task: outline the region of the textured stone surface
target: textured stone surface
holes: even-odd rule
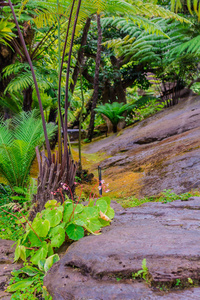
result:
[[[173,107],[167,109],[149,118],[144,120],[132,127],[127,128],[117,136],[117,134],[91,144],[85,147],[85,151],[90,153],[99,151],[113,156],[103,160],[100,165],[104,170],[104,179],[111,183],[111,194],[120,197],[120,192],[124,196],[135,194],[138,197],[149,196],[157,194],[165,189],[171,189],[177,193],[181,193],[200,187],[200,96],[190,98]],[[123,184],[120,188],[118,178],[121,174]],[[125,178],[128,171],[130,176],[123,182],[123,173]]]
[[[11,271],[13,271],[13,269],[17,269],[21,267],[23,265],[19,264],[13,264],[14,254],[15,247],[12,247],[12,246],[14,242],[9,240],[1,240],[0,238],[0,299],[3,300],[7,300],[11,298],[10,294],[5,292],[7,285],[11,276]]]
[[[163,284],[171,287],[175,286],[176,280],[179,279],[189,288],[188,278],[192,278],[194,282],[200,281],[200,242],[199,238],[200,230],[200,197],[195,197],[187,201],[176,201],[172,203],[148,203],[139,207],[131,208],[124,210],[117,207],[117,213],[112,225],[103,229],[103,233],[99,236],[88,236],[72,244],[63,258],[52,267],[45,278],[45,284],[52,295],[54,299],[100,299],[104,300],[115,299],[132,299],[136,300],[143,299],[200,299],[200,288],[194,288],[190,290],[181,291],[177,292],[173,291],[167,294],[159,290],[158,286]],[[142,261],[145,257],[150,275],[149,276],[149,284],[151,288],[143,282],[133,281],[131,275],[141,269]],[[125,278],[118,282],[115,278]]]

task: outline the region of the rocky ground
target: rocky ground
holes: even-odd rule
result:
[[[177,201],[170,203],[147,203],[139,207],[124,209],[119,205],[114,204],[116,215],[110,227],[104,228],[100,236],[90,235],[71,245],[62,259],[52,267],[45,278],[45,283],[54,300],[87,300],[91,299],[106,300],[116,299],[141,300],[151,300],[168,299],[181,300],[200,299],[200,289],[199,285],[200,279],[200,242],[199,238],[200,230],[200,197],[195,197],[185,201]],[[142,262],[145,257],[148,269],[148,274],[144,279],[133,279],[132,275],[142,269]]]
[[[87,153],[95,153],[97,152],[102,154],[102,160],[100,166],[104,169],[103,175],[110,184],[111,196],[117,197],[132,196],[141,197],[155,195],[166,189],[171,189],[177,193],[182,193],[200,187],[200,96],[182,99],[178,105],[167,109],[126,129],[119,133],[89,144],[83,149]],[[107,158],[103,157],[104,152]]]
[[[13,241],[5,240],[1,240],[0,238],[0,299],[3,300],[9,300],[11,296],[10,295],[10,294],[5,292],[6,289],[9,282],[10,276],[11,278],[11,273],[13,270],[14,269],[18,269],[23,266],[21,265],[23,264],[17,263],[13,264],[14,256],[14,252],[15,248],[13,247],[12,246],[14,242]]]

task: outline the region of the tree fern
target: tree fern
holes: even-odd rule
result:
[[[10,81],[5,90],[4,93],[5,95],[8,91],[10,93],[19,92],[24,90],[31,86],[33,89],[34,87],[34,83],[33,79],[32,74],[29,67],[26,68],[26,64],[25,63],[25,68],[23,68],[23,64],[16,64],[18,65],[13,64],[8,66],[4,69],[4,77],[12,75],[10,74],[15,74],[16,76]],[[43,90],[48,89],[52,87],[52,84],[45,75],[44,77],[41,71],[42,70],[35,68],[35,72],[39,87],[39,88]]]
[[[158,18],[151,22],[157,24],[165,35],[158,36],[155,34],[149,34],[144,30],[136,25],[130,20],[125,20],[122,18],[117,18],[114,21],[110,19],[105,20],[106,24],[110,22],[111,26],[115,25],[118,29],[125,37],[121,39],[113,40],[106,42],[107,46],[113,48],[118,56],[123,56],[127,59],[132,60],[139,60],[140,62],[153,61],[158,61],[161,59],[159,57],[160,53],[167,55],[171,49],[181,44],[188,39],[185,33],[183,28],[178,25],[180,24],[176,21],[165,20]]]
[[[194,38],[184,43],[183,43],[172,50],[170,54],[173,55],[175,54],[178,55],[185,53],[186,54],[193,54],[198,55],[200,52],[200,35],[199,35]]]
[[[95,110],[95,111],[104,115],[110,120],[113,125],[113,132],[117,132],[117,124],[118,124],[120,120],[121,120],[125,118],[122,116],[124,112],[126,112],[130,111],[133,107],[133,106],[129,104],[125,104],[116,102],[111,103],[113,104],[107,103],[104,105],[97,106],[97,107]]]

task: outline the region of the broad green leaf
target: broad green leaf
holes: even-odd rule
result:
[[[17,261],[20,257],[24,262],[26,259],[26,248],[22,245],[18,244],[20,243],[20,240],[19,240],[16,247],[15,252],[14,261]]]
[[[69,223],[69,220],[72,214],[73,210],[73,204],[68,202],[69,203],[65,203],[64,207],[63,220],[63,221],[67,223],[68,221]]]
[[[34,276],[39,273],[41,273],[38,269],[31,266],[28,266],[24,267],[20,269],[22,273],[24,273],[28,275],[29,276]]]
[[[59,210],[57,209],[59,208],[55,208],[53,209],[47,209],[47,213],[45,213],[45,218],[50,222],[50,226],[53,227],[57,226],[61,221],[63,216],[61,211]]]
[[[30,246],[33,247],[39,247],[41,246],[41,242],[37,235],[31,230],[28,234],[28,240],[29,240],[31,244]]]
[[[114,209],[113,209],[110,207],[109,207],[106,212],[106,215],[111,219],[113,219],[115,215]]]
[[[19,259],[20,255],[21,248],[19,247],[21,247],[20,244],[20,239],[17,243],[16,249],[15,250],[14,261],[17,261]]]
[[[21,248],[20,251],[20,258],[24,261],[26,261],[26,248],[22,245],[19,247]]]
[[[66,228],[65,227],[67,223],[65,222],[63,222],[58,225],[61,226],[62,228]]]
[[[26,288],[31,285],[34,281],[34,279],[30,278],[26,278],[28,279],[21,279],[20,281],[9,286],[8,287],[6,290],[8,292],[13,292]]]
[[[75,215],[81,213],[83,211],[84,207],[82,204],[78,204],[76,205],[75,206],[75,212],[74,213]]]
[[[39,259],[38,265],[39,269],[43,272],[44,272],[44,267],[46,260],[47,259],[41,259],[40,261]]]
[[[50,256],[54,254],[53,248],[52,247],[50,243],[48,243],[48,256]]]
[[[97,207],[84,207],[84,211],[83,211],[87,216],[87,217],[91,218],[94,217],[98,217],[98,213],[99,214],[97,209],[95,208]]]
[[[22,272],[21,269],[17,270],[14,269],[11,273],[12,276],[18,276],[19,274],[23,274],[23,270]]]
[[[90,200],[88,204],[88,207],[93,207],[95,203],[95,200]]]
[[[30,260],[34,265],[38,265],[38,262],[41,260],[46,258],[48,251],[48,246],[46,242],[43,242],[42,245],[42,247],[32,256]]]
[[[110,225],[110,222],[108,221],[106,221],[101,218],[99,218],[100,224],[101,222],[102,227],[105,227]]]
[[[75,219],[75,221],[74,219],[72,223],[76,225],[78,225],[84,227],[86,225],[84,221],[80,219]]]
[[[46,208],[51,208],[55,207],[58,203],[57,200],[50,200],[46,202],[45,207]]]
[[[64,209],[62,205],[61,205],[57,207],[56,206],[56,210],[57,210],[63,213]]]
[[[102,200],[106,201],[109,206],[111,204],[111,200],[110,197],[106,196],[104,196],[99,199]]]
[[[65,231],[59,224],[58,226],[53,228],[50,233],[49,235],[51,240],[51,246],[54,247],[60,247],[63,243],[65,240]]]
[[[38,235],[40,237],[46,237],[49,231],[50,227],[50,222],[47,220],[46,220],[35,218],[33,221],[32,226],[35,231]]]
[[[59,254],[55,254],[47,258],[45,263],[44,266],[44,271],[46,272],[51,268],[54,263],[60,260],[59,256],[57,255]]]
[[[91,218],[87,223],[85,228],[88,229],[93,232],[98,231],[102,226],[102,225],[99,220],[98,218]]]
[[[84,236],[84,229],[80,226],[72,224],[71,224],[67,227],[66,232],[67,234],[70,239],[74,240],[78,240]]]
[[[97,200],[96,202],[96,206],[98,209],[100,211],[104,213],[106,212],[108,206],[106,201],[104,200]]]
[[[67,221],[68,223],[71,216],[71,219],[75,219],[79,213],[80,214],[83,211],[84,207],[82,204],[77,204],[79,205],[74,204],[74,207],[72,203],[67,203],[64,207],[63,221],[67,223]],[[74,212],[74,216],[72,216],[73,210],[74,209],[75,209]]]

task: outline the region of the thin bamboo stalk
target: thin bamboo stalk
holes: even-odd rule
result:
[[[64,150],[63,165],[67,167],[68,169],[68,162],[67,158],[68,156],[67,137],[68,131],[67,133],[68,126],[67,121],[68,123],[68,108],[69,104],[68,97],[69,81],[70,69],[71,58],[73,45],[75,33],[76,27],[80,9],[81,4],[81,0],[79,0],[78,3],[75,19],[73,27],[72,35],[71,39],[70,48],[68,56],[68,60],[67,73],[66,79],[65,96],[65,114],[64,133]]]
[[[64,61],[64,60],[66,49],[69,33],[70,26],[72,17],[72,15],[75,3],[76,0],[73,0],[72,5],[68,22],[67,32],[66,34],[64,46],[63,51],[61,63],[60,67],[59,78],[58,96],[58,106],[59,112],[61,123],[61,125],[64,133],[64,125],[62,116],[61,111],[61,86],[62,72]]]

